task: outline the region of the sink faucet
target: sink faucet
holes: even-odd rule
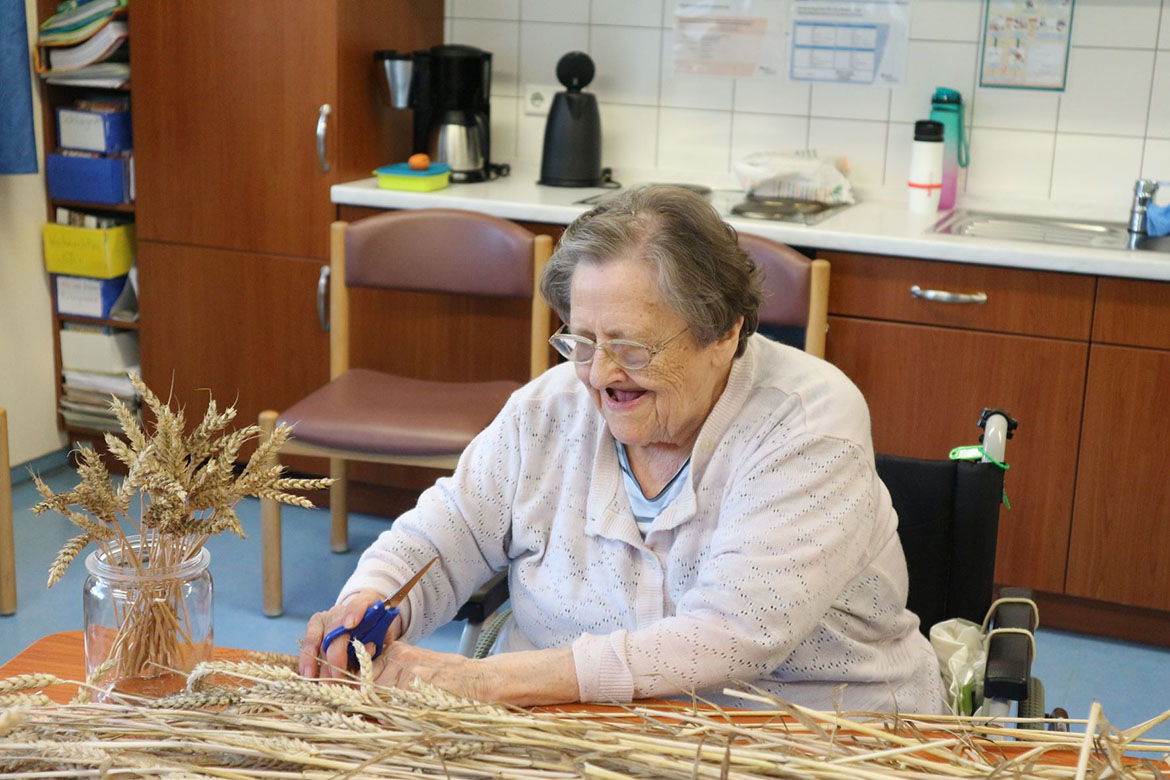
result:
[[[1135,181],[1134,192],[1134,198],[1129,221],[1128,230],[1131,236],[1144,236],[1148,235],[1147,218],[1147,211],[1159,186],[1159,182],[1151,179],[1139,179]]]

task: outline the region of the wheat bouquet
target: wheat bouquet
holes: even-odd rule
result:
[[[191,645],[205,644],[197,655],[210,656],[210,637],[195,636],[181,578],[167,576],[202,556],[205,541],[226,530],[245,536],[234,506],[244,496],[261,497],[310,508],[310,500],[289,492],[327,487],[331,479],[287,479],[273,457],[287,440],[292,428],[282,424],[266,439],[257,425],[228,430],[237,413],[233,405],[221,412],[210,398],[205,415],[188,434],[184,411],[160,400],[138,376],[130,377],[154,420],[146,426],[116,397],[110,402],[125,435],[105,434],[108,451],[128,469],[121,481],[113,479],[102,459],[93,449],[82,447],[76,453],[80,483],[70,491],[56,494],[38,477],[33,476],[43,500],[32,509],[35,514],[55,509],[82,531],[65,544],[49,568],[48,586],[57,583],[70,563],[90,544],[96,545],[101,560],[123,575],[116,589],[114,631],[100,643],[103,658],[95,664],[90,649],[97,639],[87,624],[87,661],[90,677],[115,680],[156,675],[163,670],[191,670]],[[255,438],[261,441],[240,471],[236,462],[242,448]],[[138,581],[125,585],[127,577]]]

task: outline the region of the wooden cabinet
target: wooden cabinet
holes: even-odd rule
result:
[[[1077,461],[1077,451],[1093,301],[1094,278],[820,251],[832,265],[828,358],[854,380],[869,401],[875,447],[878,452],[928,458],[944,458],[953,446],[978,442],[977,415],[985,407],[1008,409],[1020,422],[1019,436],[1009,444],[1006,486],[1012,509],[1001,514],[996,575],[999,582],[1058,592],[1063,591]],[[951,292],[987,294],[987,304],[948,304],[911,297],[910,284]],[[1054,334],[1077,336],[1078,340],[1050,338]]]
[[[925,458],[944,458],[954,445],[978,443],[977,415],[983,407],[1004,408],[1021,421],[1020,435],[1009,444],[1006,486],[1012,509],[1001,514],[996,572],[997,582],[1056,591],[1062,591],[1076,466],[1076,443],[1088,346],[1078,343],[831,316],[827,358],[853,379],[869,402],[875,448],[878,452]]]
[[[1165,565],[1166,550],[1170,548],[1170,485],[1164,452],[1170,435],[1170,359],[1170,283],[1102,279],[1099,291],[1086,390],[1066,592],[1070,595],[1132,606],[1170,611],[1170,568]]]
[[[333,183],[368,176],[373,167],[405,156],[410,146],[410,111],[393,111],[381,98],[374,51],[390,48],[409,49],[441,43],[442,2],[357,0],[269,5],[228,0],[202,0],[198,3],[152,0],[133,4],[135,42],[132,78],[143,109],[135,113],[138,188],[144,205],[140,226],[141,239],[326,259],[332,209],[328,189]],[[318,150],[318,120],[323,121],[323,149]]]
[[[172,391],[196,414],[206,407],[208,391],[221,406],[235,402],[241,424],[253,423],[262,409],[287,407],[300,398],[300,388],[315,388],[328,382],[328,335],[318,324],[314,291],[321,265],[316,261],[159,242],[139,242],[140,287],[151,292],[141,300],[141,318],[151,325],[142,329],[142,350],[148,382],[160,396]]]
[[[442,43],[443,7],[439,0],[332,0],[274,5],[227,0],[132,2],[135,35],[132,74],[136,97],[134,122],[138,196],[144,379],[156,389],[174,388],[174,397],[191,409],[203,408],[208,388],[222,404],[235,400],[241,421],[252,421],[262,408],[280,408],[325,383],[328,373],[327,335],[317,322],[316,289],[320,266],[327,262],[329,226],[336,213],[328,192],[333,183],[364,177],[376,166],[405,155],[410,146],[410,111],[392,111],[382,99],[374,52],[381,49],[409,50]],[[317,149],[319,119],[324,129],[322,149]]]

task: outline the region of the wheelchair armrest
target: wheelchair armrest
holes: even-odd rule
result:
[[[509,594],[507,574],[506,570],[496,574],[472,594],[467,602],[461,606],[455,616],[454,620],[465,620],[473,624],[481,624],[496,611],[508,598]]]
[[[1028,698],[1033,646],[1028,636],[1012,633],[1008,634],[993,634],[989,640],[985,672],[984,697],[1024,702]],[[1010,603],[997,606],[991,624],[992,628],[1007,628],[1033,630],[1034,613],[1028,604]],[[1001,597],[1031,597],[1031,591],[1019,588],[1005,588],[1000,593]]]

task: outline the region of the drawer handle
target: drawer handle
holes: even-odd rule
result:
[[[330,323],[326,315],[326,304],[330,274],[330,266],[324,264],[320,270],[316,291],[316,299],[317,311],[321,328],[324,331],[330,331]]]
[[[942,290],[923,289],[917,285],[911,285],[910,292],[913,297],[936,302],[955,304],[985,304],[989,298],[985,292],[970,293],[958,293]]]

